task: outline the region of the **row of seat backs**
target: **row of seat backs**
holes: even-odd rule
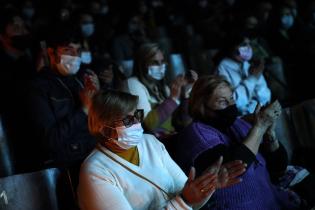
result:
[[[276,129],[276,133],[278,138],[285,147],[288,153],[289,161],[294,164],[294,163],[301,164],[308,167],[308,168],[315,169],[315,164],[313,155],[315,150],[315,99],[310,99],[298,104],[284,109],[277,123]]]
[[[0,209],[3,210],[73,210],[78,209],[75,199],[75,195],[72,188],[70,176],[67,172],[57,168],[50,168],[30,173],[20,174],[4,177],[0,179]]]

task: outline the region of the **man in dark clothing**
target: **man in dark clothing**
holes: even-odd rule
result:
[[[87,115],[89,102],[94,92],[99,89],[99,85],[97,77],[94,73],[81,73],[85,77],[80,77],[77,73],[80,68],[81,58],[79,57],[80,53],[80,46],[69,29],[59,27],[60,33],[52,35],[55,40],[51,41],[47,51],[50,64],[39,71],[38,77],[31,82],[27,96],[26,105],[29,121],[29,132],[32,137],[32,142],[36,141],[36,145],[32,147],[41,148],[41,150],[36,149],[38,157],[32,158],[31,163],[37,163],[40,167],[45,166],[78,167],[83,160],[95,146],[96,141],[89,133],[87,123]]]

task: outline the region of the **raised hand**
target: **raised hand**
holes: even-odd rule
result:
[[[186,85],[187,83],[187,82],[184,75],[178,75],[174,80],[171,85],[171,97],[176,100],[178,100],[180,98],[181,92],[182,87]]]
[[[190,171],[188,179],[183,189],[182,194],[182,195],[187,203],[187,204],[192,206],[199,205],[208,201],[211,196],[215,190],[216,188],[217,178],[217,174],[211,173],[212,172],[207,172],[195,179],[195,173],[196,175],[195,169],[193,166]]]
[[[224,188],[229,187],[242,181],[242,179],[238,177],[243,174],[246,170],[247,165],[240,160],[236,160],[224,164],[222,165],[218,174],[217,190],[219,188]]]
[[[257,112],[257,109],[255,112],[257,113],[256,115],[256,121],[257,125],[267,130],[273,123],[277,120],[281,113],[281,107],[280,103],[276,100],[276,101],[268,105],[266,108],[262,109],[261,109]]]
[[[92,98],[95,94],[100,88],[100,84],[97,75],[92,71],[87,69],[88,73],[84,75],[84,87],[81,91],[80,93],[80,97],[82,104],[82,108],[85,113],[88,114],[88,111],[91,101]]]

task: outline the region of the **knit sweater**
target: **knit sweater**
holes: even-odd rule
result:
[[[142,179],[126,169],[111,159],[99,150],[95,149],[82,165],[80,173],[80,180],[78,190],[79,203],[82,210],[144,210],[148,209],[157,210],[161,209],[176,210],[186,210],[191,209],[178,195],[184,186],[187,178],[183,172],[178,166],[170,157],[164,146],[153,135],[144,134],[144,139],[137,146],[138,148],[140,161],[139,166],[130,163],[104,147],[99,148],[108,154],[116,160],[157,184],[169,194],[174,195],[169,200],[165,194],[150,183]]]
[[[211,209],[216,210],[267,210],[296,209],[299,204],[295,203],[290,200],[292,193],[279,189],[271,183],[267,169],[265,160],[259,152],[256,156],[256,160],[250,165],[242,176],[242,182],[227,188],[217,190],[213,196],[214,204]],[[212,148],[218,145],[223,144],[227,146],[233,145],[232,138],[222,133],[216,129],[210,126],[200,122],[194,122],[180,133],[178,137],[180,144],[178,144],[177,152],[175,155],[175,159],[177,162],[184,170],[193,165],[195,159],[204,151]],[[231,132],[234,134],[236,141],[240,142],[245,138],[249,131],[250,125],[238,118],[231,128]]]

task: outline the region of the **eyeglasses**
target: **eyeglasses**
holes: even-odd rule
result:
[[[121,120],[117,120],[116,122],[121,121],[123,122],[124,126],[128,128],[129,127],[130,127],[134,124],[140,122],[140,123],[142,122],[144,117],[144,113],[143,109],[137,109],[134,113],[133,115],[128,115],[122,119]]]

